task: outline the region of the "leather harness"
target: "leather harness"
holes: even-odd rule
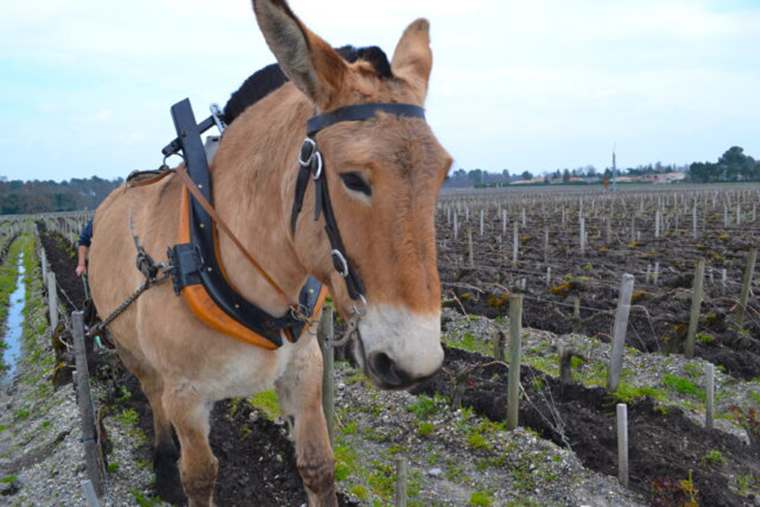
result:
[[[281,347],[283,334],[292,342],[297,341],[308,323],[318,314],[327,294],[327,288],[311,276],[302,288],[297,302],[289,301],[289,310],[284,316],[273,316],[240,295],[227,277],[219,258],[217,226],[230,237],[251,263],[285,299],[289,299],[277,284],[245,249],[213,209],[210,174],[206,155],[200,137],[201,133],[215,125],[222,128],[214,114],[198,125],[188,98],[172,106],[171,111],[178,137],[162,150],[166,157],[182,152],[185,166],[172,171],[164,165],[160,171],[148,171],[153,177],[144,181],[133,181],[135,174],[127,178],[129,186],[141,186],[153,183],[175,172],[184,184],[180,214],[180,228],[179,243],[168,249],[169,268],[176,294],[180,294],[196,316],[210,327],[242,341],[268,349]],[[381,112],[401,117],[425,119],[424,109],[412,104],[372,103],[340,108],[311,118],[307,124],[307,136],[302,146],[299,158],[300,170],[297,179],[291,218],[291,231],[294,235],[309,180],[314,180],[316,196],[313,219],[318,220],[323,213],[325,220],[325,228],[332,250],[331,254],[335,268],[344,279],[350,299],[365,305],[365,290],[358,272],[350,261],[335,218],[324,173],[326,165],[315,138],[321,130],[344,121],[364,121]],[[354,313],[358,315],[350,320],[350,327],[355,331],[360,313],[354,305]]]

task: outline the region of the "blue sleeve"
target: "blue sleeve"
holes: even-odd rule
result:
[[[78,244],[81,246],[91,247],[92,232],[93,224],[93,220],[90,220],[87,224],[80,236]]]

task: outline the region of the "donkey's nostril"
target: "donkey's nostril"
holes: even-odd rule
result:
[[[382,352],[373,352],[368,359],[369,366],[372,371],[384,385],[384,387],[391,388],[397,388],[408,384],[410,380],[409,376],[402,370],[398,369],[396,363],[386,354]]]

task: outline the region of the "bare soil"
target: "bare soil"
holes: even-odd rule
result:
[[[748,445],[736,437],[717,431],[708,431],[694,424],[677,409],[661,410],[650,398],[628,406],[630,453],[631,489],[649,497],[654,504],[666,495],[652,492],[656,485],[675,483],[688,477],[691,469],[693,480],[699,490],[700,505],[745,506],[746,500],[732,492],[727,477],[738,474],[760,475],[760,466]],[[588,388],[578,385],[562,385],[556,380],[528,367],[522,367],[520,380],[526,391],[520,409],[520,425],[531,428],[559,445],[569,445],[588,468],[609,475],[617,475],[617,444],[615,422],[615,403],[602,388]],[[447,348],[444,370],[414,392],[454,397],[457,384],[461,389],[462,404],[495,421],[505,421],[508,367],[486,356],[453,348]],[[714,450],[720,451],[726,462],[720,470],[703,463],[706,454]],[[469,368],[469,373],[456,384],[447,372],[460,372]],[[679,495],[677,487],[666,494]]]
[[[490,317],[506,316],[509,292],[525,293],[524,322],[526,326],[561,334],[574,332],[609,340],[614,322],[614,312],[623,273],[635,274],[635,284],[627,342],[644,352],[667,351],[683,352],[691,305],[691,292],[696,258],[707,259],[704,286],[704,298],[698,330],[706,339],[697,341],[695,355],[723,367],[736,378],[749,379],[760,377],[760,313],[756,298],[752,297],[744,331],[738,330],[733,321],[749,248],[760,244],[760,230],[757,223],[730,224],[725,228],[722,203],[699,220],[698,238],[691,237],[690,221],[681,215],[678,229],[670,216],[670,229],[655,238],[653,201],[639,217],[638,201],[634,199],[635,210],[627,209],[631,217],[623,217],[618,206],[611,219],[612,237],[607,241],[605,210],[600,210],[598,216],[585,209],[586,227],[589,238],[584,253],[579,252],[578,209],[567,208],[564,228],[558,212],[568,205],[527,208],[527,226],[523,227],[518,213],[519,255],[517,265],[512,264],[513,222],[516,218],[513,210],[505,235],[500,222],[494,219],[495,210],[482,203],[474,204],[469,222],[459,216],[459,233],[456,241],[445,211],[438,214],[439,267],[446,305],[464,312]],[[479,235],[479,210],[486,206],[485,234]],[[473,267],[469,259],[468,230],[472,232],[474,260]],[[636,241],[627,236],[632,217],[636,225]],[[659,263],[660,271],[656,281],[646,276]],[[580,315],[572,315],[575,298],[580,300]],[[549,229],[549,248],[545,252],[543,230]],[[547,285],[546,268],[551,268],[551,282]],[[727,275],[726,286],[721,281],[723,268]],[[519,286],[524,278],[526,289]]]

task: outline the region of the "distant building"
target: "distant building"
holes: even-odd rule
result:
[[[655,184],[665,184],[684,181],[686,178],[686,174],[682,172],[672,172],[668,173],[664,173],[646,174],[641,176],[641,181],[649,182]]]

